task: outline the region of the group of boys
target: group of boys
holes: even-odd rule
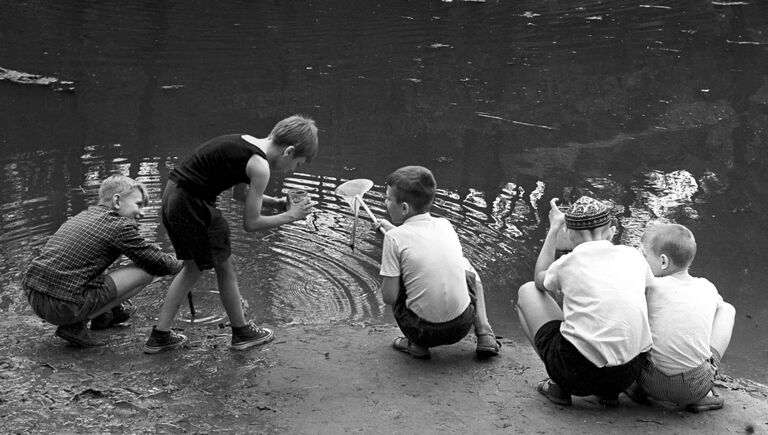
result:
[[[204,143],[172,170],[161,201],[161,219],[177,255],[166,254],[140,236],[137,223],[148,200],[145,186],[123,175],[114,175],[101,182],[98,203],[68,220],[52,235],[25,273],[22,284],[33,312],[57,327],[55,334],[75,346],[97,346],[105,344],[88,331],[112,327],[128,320],[137,309],[128,301],[157,276],[174,275],[156,322],[142,350],[152,354],[181,347],[188,339],[170,327],[182,301],[205,270],[215,269],[221,301],[232,329],[231,349],[241,350],[273,341],[273,331],[246,321],[232,257],[229,224],[216,205],[218,195],[231,188],[236,199],[244,201],[243,228],[248,232],[277,227],[306,217],[315,204],[310,201],[296,203],[264,194],[272,172],[288,174],[318,154],[317,128],[313,120],[296,114],[277,123],[266,138],[237,134],[219,136]],[[571,404],[571,395],[598,395],[606,405],[616,405],[620,391],[641,402],[649,397],[673,401],[694,410],[716,409],[723,401],[711,394],[716,367],[729,342],[734,312],[708,280],[688,276],[687,270],[696,250],[690,231],[676,224],[650,227],[643,239],[644,258],[636,249],[610,244],[614,231],[606,205],[584,196],[564,213],[551,201],[550,229],[536,264],[535,281],[521,286],[517,306],[523,329],[544,362],[549,377],[537,389],[557,404]],[[405,166],[387,176],[385,206],[391,220],[379,219],[375,227],[384,233],[380,272],[382,301],[390,305],[403,336],[395,338],[391,347],[419,359],[431,358],[430,348],[456,343],[474,329],[478,357],[498,356],[501,346],[488,321],[482,283],[476,271],[463,254],[459,239],[449,220],[429,214],[436,191],[436,181],[427,167]],[[567,236],[573,250],[555,261],[556,250]],[[109,267],[123,254],[134,264],[117,268]],[[562,309],[547,291],[562,295]],[[686,328],[680,328],[680,313],[685,313]],[[277,213],[262,213],[262,207],[277,209]]]
[[[564,212],[557,206],[557,198],[551,200],[549,216],[550,226],[535,267],[534,281],[525,284],[519,289],[517,305],[519,319],[525,334],[543,361],[549,378],[538,384],[538,390],[554,403],[570,406],[573,396],[597,395],[605,407],[617,406],[622,391],[638,403],[649,403],[648,398],[675,403],[696,413],[721,408],[724,402],[713,389],[718,364],[730,341],[735,315],[734,307],[724,301],[710,281],[690,276],[688,270],[696,253],[696,242],[690,230],[680,224],[659,224],[648,227],[641,239],[642,252],[630,247],[611,244],[615,230],[608,206],[601,202],[583,195]],[[567,247],[570,252],[555,259],[558,248]]]

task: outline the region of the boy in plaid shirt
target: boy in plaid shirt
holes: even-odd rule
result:
[[[91,347],[105,344],[89,334],[86,324],[91,319],[91,329],[104,329],[127,320],[137,310],[131,305],[122,305],[124,301],[136,294],[156,276],[177,274],[183,264],[172,255],[161,252],[159,248],[150,244],[139,234],[137,221],[142,215],[143,207],[148,203],[148,196],[143,185],[126,176],[113,175],[102,182],[99,191],[99,203],[69,219],[50,237],[37,258],[32,261],[22,280],[22,285],[33,311],[44,320],[58,326],[55,334],[76,346]],[[104,273],[124,253],[134,264]]]

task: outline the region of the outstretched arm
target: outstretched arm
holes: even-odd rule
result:
[[[285,212],[274,215],[262,215],[261,212],[265,197],[264,193],[270,176],[270,172],[268,164],[264,159],[258,156],[252,156],[246,167],[246,172],[250,181],[245,201],[245,207],[243,219],[243,226],[246,232],[252,232],[280,226],[281,225],[305,218],[310,212],[313,204],[309,202],[294,205]]]
[[[565,216],[561,210],[557,207],[558,198],[553,198],[550,202],[550,208],[549,216],[550,226],[536,263],[534,275],[534,280],[537,288],[545,291],[544,283],[544,279],[546,272],[550,265],[554,262],[558,243],[558,236],[562,231],[565,224]]]

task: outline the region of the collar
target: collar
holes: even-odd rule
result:
[[[413,223],[424,222],[429,220],[432,218],[429,212],[424,213],[412,216],[407,219],[402,223],[404,224],[409,223]]]

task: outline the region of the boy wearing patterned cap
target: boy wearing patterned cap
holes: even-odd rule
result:
[[[583,195],[564,214],[557,206],[557,198],[551,199],[549,217],[550,227],[536,263],[534,281],[524,284],[518,291],[517,309],[522,328],[543,361],[549,377],[538,385],[537,390],[558,405],[571,405],[571,396],[597,395],[604,406],[618,406],[618,394],[631,385],[647,362],[647,355],[652,343],[648,319],[645,291],[653,278],[651,270],[640,252],[634,248],[612,244],[615,227],[611,225],[610,211],[604,203]],[[573,246],[573,251],[555,260],[558,235],[564,230]],[[552,294],[562,295],[562,310],[558,305]]]
[[[735,308],[724,301],[713,284],[706,279],[693,277],[687,271],[697,251],[695,239],[689,228],[678,224],[658,224],[647,228],[642,237],[642,250],[656,278],[647,293],[649,317],[654,346],[650,354],[650,362],[643,370],[637,382],[627,393],[632,399],[641,403],[647,403],[646,396],[684,406],[691,412],[700,412],[722,408],[724,401],[712,390],[720,359],[728,347],[734,325]]]

